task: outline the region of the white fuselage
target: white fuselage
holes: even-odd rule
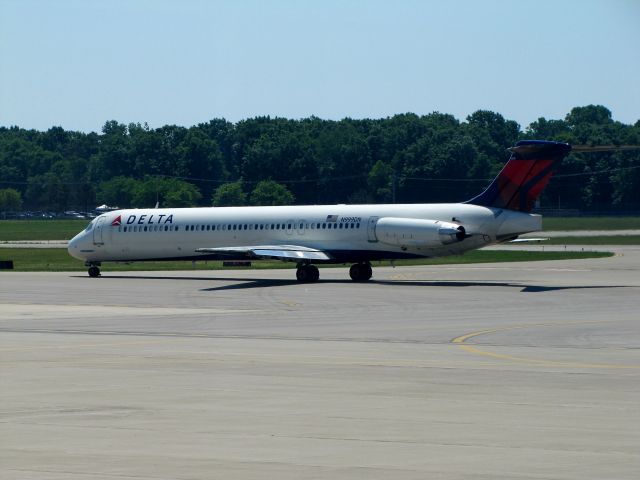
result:
[[[540,229],[540,216],[518,212],[458,203],[447,204],[282,206],[278,207],[226,207],[163,209],[131,209],[108,212],[94,219],[89,226],[70,241],[68,249],[71,255],[88,262],[181,259],[197,260],[217,257],[214,255],[196,252],[197,248],[240,247],[250,245],[294,245],[317,249],[328,253],[336,263],[414,257],[430,257],[457,254]],[[393,241],[381,238],[375,228],[380,218],[432,220],[463,226],[468,237],[461,241],[447,244],[420,244],[399,236]],[[228,254],[219,258],[231,258]]]

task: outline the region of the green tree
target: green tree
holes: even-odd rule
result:
[[[132,200],[135,207],[151,207],[157,203],[163,207],[173,207],[177,208],[188,207],[193,207],[197,205],[201,198],[201,194],[198,188],[194,185],[188,182],[178,179],[168,178],[150,177],[142,181],[137,183]]]
[[[294,203],[294,196],[285,186],[271,180],[266,180],[258,183],[252,192],[250,198],[250,202],[252,205],[265,206],[290,205]]]
[[[0,210],[5,216],[7,212],[20,210],[22,206],[22,200],[20,192],[12,188],[5,189],[0,189]]]
[[[232,206],[244,206],[246,203],[246,195],[243,190],[241,182],[230,183],[224,184],[217,188],[213,196],[213,205],[217,207]]]
[[[395,181],[395,174],[392,167],[381,160],[378,160],[372,167],[368,177],[369,188],[373,191],[374,197],[376,201],[387,202],[391,202],[393,200],[393,184]]]
[[[139,187],[140,181],[134,179],[129,177],[120,176],[101,183],[98,188],[97,201],[111,206],[117,206],[121,208],[128,208],[133,206],[133,197],[136,191]]]
[[[574,107],[566,117],[566,123],[571,126],[574,127],[581,124],[586,124],[603,125],[612,122],[612,114],[610,110],[601,105],[587,105],[589,106],[578,107]]]

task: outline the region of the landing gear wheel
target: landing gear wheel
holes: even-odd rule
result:
[[[100,276],[100,269],[96,266],[91,266],[88,270],[88,275],[91,277],[95,278]]]
[[[361,263],[359,264],[355,264],[350,267],[349,273],[352,280],[358,282],[364,282],[369,280],[372,276],[372,270],[370,265]]]
[[[307,268],[308,272],[310,276],[310,282],[315,282],[319,280],[319,272],[318,268],[314,265],[308,265]]]
[[[319,278],[319,272],[317,267],[313,265],[302,265],[297,268],[296,277],[299,283],[309,283],[316,282]]]

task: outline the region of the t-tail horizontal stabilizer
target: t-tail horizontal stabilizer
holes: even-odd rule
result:
[[[510,148],[512,155],[502,170],[486,190],[466,203],[482,206],[526,212],[530,212],[536,201],[551,178],[554,169],[559,163],[571,150],[571,145],[564,143],[545,141],[530,140],[518,142],[515,147]]]

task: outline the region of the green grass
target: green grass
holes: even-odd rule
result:
[[[540,243],[542,245],[640,245],[640,235],[629,235],[627,236],[599,236],[589,237],[585,236],[581,237],[555,237]]]
[[[431,259],[408,260],[398,261],[395,265],[433,265],[530,261],[551,260],[561,260],[608,257],[614,255],[608,252],[557,252],[505,251],[481,250],[472,252],[459,256],[453,256]],[[45,249],[0,249],[0,260],[14,260],[14,271],[85,271],[86,269],[82,262],[69,256],[65,249],[55,248]],[[216,261],[205,262],[201,261],[196,263],[195,268],[189,261],[173,262],[140,262],[129,264],[107,262],[103,266],[104,272],[115,271],[194,270],[208,270],[223,269],[222,262]],[[252,268],[295,268],[293,263],[259,261],[253,263]],[[388,262],[375,262],[374,265],[388,265]]]
[[[68,240],[84,229],[90,220],[0,220],[0,241],[8,241],[25,240],[29,241],[38,240]]]
[[[617,230],[640,229],[640,216],[628,217],[547,217],[543,216],[543,230],[549,231],[556,230]]]

